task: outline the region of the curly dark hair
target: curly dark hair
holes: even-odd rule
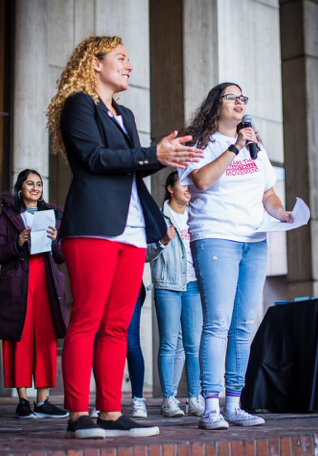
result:
[[[211,89],[206,98],[192,117],[190,123],[186,128],[185,133],[194,136],[190,144],[191,145],[197,144],[197,147],[204,149],[207,145],[212,134],[214,134],[217,130],[220,112],[222,104],[222,96],[224,93],[226,88],[233,85],[242,90],[238,84],[231,82],[226,82],[219,84]]]

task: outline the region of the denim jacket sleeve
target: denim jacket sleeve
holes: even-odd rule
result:
[[[147,245],[146,256],[146,262],[150,262],[155,259],[163,252],[164,248],[157,246],[157,243],[152,243]]]

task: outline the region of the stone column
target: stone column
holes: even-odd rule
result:
[[[197,106],[204,98],[209,90],[217,81],[218,66],[217,51],[217,0],[203,0],[197,3],[190,0],[181,0],[175,1],[163,0],[159,2],[155,0],[150,0],[151,76],[151,133],[152,141],[155,142],[175,129],[181,130]],[[164,193],[164,185],[167,175],[172,171],[169,167],[152,176],[152,193],[158,204],[161,205]],[[156,318],[153,322],[154,341],[153,354],[156,361],[158,351],[159,341]],[[154,363],[154,396],[161,395],[161,391],[156,363]],[[180,384],[179,395],[186,395],[187,389],[184,377]]]
[[[280,0],[281,51],[282,57],[283,107],[286,180],[286,193],[287,207],[291,208],[295,201],[295,197],[300,196],[311,208],[311,221],[307,226],[288,232],[287,241],[288,265],[288,287],[289,297],[302,296],[317,296],[318,292],[318,158],[317,150],[318,142],[318,93],[317,89],[318,73],[318,0]]]
[[[39,171],[43,178],[45,187],[44,191],[47,199],[48,193],[48,142],[47,133],[45,128],[46,118],[45,114],[47,102],[47,11],[46,0],[16,0],[15,5],[15,38],[14,61],[14,110],[13,133],[13,172],[11,185],[15,182],[18,173],[25,168],[33,168]],[[0,385],[0,395],[8,395],[15,394],[15,390],[7,389]],[[1,361],[0,372],[3,369]],[[32,395],[32,390],[28,392]]]
[[[12,179],[14,183],[18,173],[25,168],[34,168],[39,171],[43,178],[45,186],[44,190],[46,200],[48,196],[48,134],[46,129],[47,87],[48,83],[47,22],[47,0],[16,0],[16,8],[14,73],[14,121],[13,162],[13,174]]]
[[[184,119],[183,96],[183,35],[182,12],[182,0],[163,0],[159,2],[155,0],[150,0],[150,62],[151,116],[151,137],[152,143],[156,143],[160,139],[176,129],[182,129]],[[155,397],[162,395],[158,373],[157,362],[159,339],[157,320],[154,311],[153,320],[153,393]],[[151,184],[152,194],[159,206],[161,206],[164,194],[163,186],[167,176],[172,169],[166,168],[151,176]]]
[[[183,0],[183,37],[184,83],[184,121],[188,122],[192,115],[207,95],[210,89],[219,82],[219,49],[217,0],[200,0],[198,3],[191,0]]]

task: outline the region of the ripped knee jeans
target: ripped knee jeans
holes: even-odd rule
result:
[[[251,243],[244,243],[220,239],[201,239],[191,243],[191,247],[201,298],[203,314],[203,328],[200,347],[200,369],[202,390],[205,397],[219,394],[223,387],[223,375],[227,386],[243,389],[250,347],[250,341],[253,329],[256,310],[262,299],[262,292],[266,276],[267,250],[266,241]]]

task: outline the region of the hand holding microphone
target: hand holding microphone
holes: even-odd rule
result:
[[[257,138],[255,133],[253,129],[256,139],[256,144],[255,142],[251,142],[248,146],[250,153],[251,158],[254,160],[257,158],[257,150],[256,148]],[[244,115],[242,119],[243,128],[247,128],[248,127],[252,128],[252,124],[251,117],[248,115]]]
[[[251,157],[254,161],[257,157],[257,150],[256,145],[258,141],[257,136],[255,132],[252,127],[251,117],[248,115],[244,115],[242,119],[242,123],[243,127],[238,133],[238,139],[237,137],[236,148],[241,149],[247,145]]]

